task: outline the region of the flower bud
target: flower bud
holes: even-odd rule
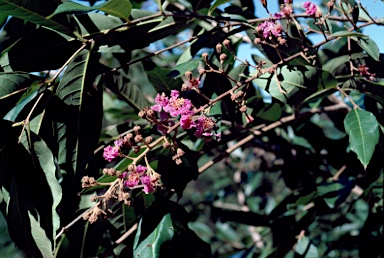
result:
[[[208,53],[204,52],[202,55],[203,61],[207,63],[208,61]]]
[[[228,56],[224,53],[223,52],[220,56],[220,62],[223,62],[227,57]]]
[[[267,8],[267,0],[260,0],[261,3],[264,8]]]
[[[230,44],[231,46],[231,41],[227,39],[226,38],[223,42],[223,45],[230,51],[232,51],[231,48]]]
[[[244,105],[242,105],[240,109],[241,112],[244,113],[247,111],[247,107]]]
[[[202,68],[202,69],[199,70],[199,74],[203,75],[204,74],[206,73],[206,70]]]
[[[189,80],[193,79],[192,78],[192,72],[191,71],[187,71],[186,73],[185,71],[185,77]]]
[[[154,139],[150,136],[147,136],[145,139],[145,143],[148,144],[150,144],[153,140]]]
[[[326,6],[327,6],[328,11],[331,12],[333,10],[334,4],[334,0],[329,0],[331,1],[327,2]]]
[[[259,38],[255,38],[254,41],[255,44],[260,44],[261,43],[261,39]]]
[[[217,53],[221,54],[222,52],[222,44],[220,43],[218,43],[215,48]]]
[[[132,129],[134,130],[135,134],[139,134],[141,127],[137,125]]]

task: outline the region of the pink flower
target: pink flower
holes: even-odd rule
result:
[[[263,32],[263,37],[266,38],[267,38],[272,35],[276,36],[276,37],[281,35],[282,30],[282,26],[280,24],[270,21],[264,21],[263,23],[259,25]]]
[[[192,119],[192,116],[188,115],[182,115],[180,120],[180,124],[183,129],[190,129],[194,127],[196,127],[195,123]]]
[[[153,110],[159,112],[161,112],[162,108],[164,108],[167,104],[168,106],[168,96],[167,98],[163,92],[161,95],[159,94],[158,93],[155,99],[155,102],[156,104],[150,108]]]
[[[306,13],[309,15],[315,15],[317,10],[317,6],[314,4],[308,1],[307,3],[306,1],[303,5],[303,6],[306,10]]]
[[[281,8],[282,12],[286,17],[290,17],[290,16],[293,12],[292,7],[289,5],[287,5]]]
[[[164,111],[169,113],[172,117],[175,117],[181,115],[186,115],[191,114],[193,113],[192,108],[192,104],[190,100],[189,99],[179,98],[179,92],[175,90],[172,90],[171,97],[172,98],[169,98],[168,104],[164,107],[163,108]]]
[[[275,13],[273,16],[273,18],[278,20],[282,18],[283,15],[282,12],[277,12],[279,13]]]
[[[139,181],[137,180],[127,180],[125,181],[124,182],[124,186],[133,187],[138,185]]]
[[[148,194],[154,191],[154,189],[152,185],[150,184],[146,185],[144,185],[143,191],[147,194]]]
[[[103,155],[104,159],[110,162],[117,157],[118,157],[119,153],[119,148],[117,147],[108,146],[104,148],[104,152]]]
[[[142,184],[147,185],[147,184],[151,184],[151,178],[148,176],[142,176],[140,179],[142,183]]]
[[[136,170],[137,173],[141,175],[147,170],[147,167],[141,165],[137,165],[135,170]]]
[[[124,179],[127,177],[127,172],[123,172],[119,177],[119,178]]]
[[[121,147],[123,144],[123,140],[122,139],[118,139],[114,141],[114,145],[117,147]]]
[[[212,131],[216,125],[216,124],[211,118],[204,116],[202,116],[198,118],[196,129],[195,136],[199,137],[206,136],[211,136],[213,135]]]

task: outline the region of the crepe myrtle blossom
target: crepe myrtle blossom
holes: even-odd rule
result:
[[[153,192],[159,183],[160,175],[154,171],[153,170],[153,169],[149,167],[148,169],[147,167],[140,165],[136,165],[138,166],[133,166],[133,169],[131,171],[127,171],[122,174],[118,177],[124,180],[124,186],[131,187],[139,186],[143,187],[143,191],[147,194]]]
[[[121,139],[119,139],[114,142],[115,147],[109,146],[105,147],[104,150],[103,155],[104,159],[110,162],[114,159],[119,156],[120,147],[122,146],[123,142],[123,140]]]
[[[153,110],[159,112],[164,111],[173,117],[176,117],[180,115],[186,115],[194,113],[191,109],[193,108],[192,104],[190,100],[178,96],[181,94],[176,90],[172,90],[171,92],[171,96],[167,97],[163,92],[160,96],[158,93],[155,99],[155,105],[150,108]]]
[[[273,35],[277,37],[280,36],[281,36],[282,31],[282,27],[279,23],[271,21],[265,21],[257,26],[259,27],[259,28],[262,32],[263,37],[266,38],[267,38]]]
[[[316,14],[317,10],[317,6],[314,4],[308,1],[304,3],[303,6],[306,10],[306,12],[307,14],[312,16]]]
[[[211,138],[215,137],[218,142],[221,138],[221,133],[215,133],[214,129],[217,126],[213,119],[204,115],[203,115],[198,118],[196,128],[195,136],[201,138]]]

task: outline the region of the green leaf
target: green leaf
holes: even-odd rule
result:
[[[169,75],[175,78],[178,78],[184,76],[185,72],[190,71],[192,72],[193,71],[197,68],[201,60],[201,58],[197,59],[195,59],[179,64],[173,68]]]
[[[58,152],[58,162],[62,170],[72,173],[78,173],[82,175],[88,162],[93,155],[93,151],[97,146],[101,130],[102,110],[102,92],[99,84],[95,88],[94,83],[98,68],[97,63],[98,54],[87,50],[83,50],[76,56],[68,66],[56,90],[56,107],[55,123],[59,145]]]
[[[351,150],[355,152],[358,158],[365,168],[366,168],[369,163],[371,159],[376,146],[379,140],[379,124],[375,116],[370,112],[364,110],[356,109],[352,109],[347,115],[344,120],[344,125],[346,132],[349,136],[349,139]]]
[[[338,31],[334,33],[329,36],[333,38],[340,37],[350,37],[354,36],[359,37],[367,37],[367,35],[357,32],[342,31]]]
[[[98,10],[114,16],[122,18],[127,20],[131,12],[132,8],[132,4],[127,0],[110,0],[98,5],[89,7],[90,6],[86,6],[73,2],[65,2],[59,5],[53,14],[46,18],[49,19],[58,14],[63,13],[69,14],[78,13],[90,12],[91,11]]]
[[[4,69],[16,71],[33,72],[58,69],[72,56],[75,51],[81,47],[82,43],[79,41],[73,40],[69,40],[61,34],[49,29],[43,28],[39,28],[27,34],[15,43],[0,59],[1,67]]]
[[[146,257],[150,258],[151,257],[156,258],[154,257],[159,257],[161,248],[164,243],[173,239],[174,233],[173,226],[170,213],[167,213],[162,219],[157,226],[149,236],[139,243],[139,240],[142,228],[142,220],[140,221],[137,232],[135,237],[134,246],[133,252],[135,257]]]
[[[42,78],[27,73],[21,72],[0,72],[0,100],[9,97],[13,93],[17,91],[22,91],[28,88],[34,81],[38,80],[42,80]]]
[[[308,237],[305,236],[301,238],[295,246],[295,250],[297,254],[304,256],[302,257],[309,258],[320,257],[319,254],[317,247],[313,244],[311,242],[308,238]]]
[[[349,62],[351,58],[351,60],[355,60],[361,58],[367,57],[368,56],[364,53],[360,53],[355,53],[351,55],[345,55],[334,58],[327,61],[322,67],[323,70],[331,73],[334,75],[339,74],[344,70],[345,66],[345,64]]]
[[[50,241],[47,237],[44,230],[40,227],[40,222],[36,220],[32,214],[28,210],[28,215],[30,220],[31,230],[32,236],[36,244],[40,251],[43,258],[53,258],[53,254],[52,245]]]
[[[335,88],[337,84],[337,80],[328,72],[319,70],[312,66],[286,65],[277,70],[277,75],[266,73],[255,79],[254,82],[263,89],[270,93],[275,98],[285,103],[299,104],[309,96],[320,90],[332,88]],[[284,94],[281,90],[285,90],[286,94]],[[279,83],[281,88],[279,90]]]
[[[0,0],[0,12],[5,13],[11,16],[15,17],[40,25],[44,26],[68,35],[73,35],[72,30],[69,26],[68,27],[69,23],[64,16],[53,20],[51,19],[47,19],[46,16],[53,12],[56,9],[57,5],[55,1],[43,0],[30,0],[26,1],[14,0]]]
[[[213,11],[219,7],[220,5],[230,2],[230,0],[216,0],[211,6],[209,9],[208,14],[209,15],[211,15]]]
[[[352,39],[356,40],[357,44],[369,55],[374,59],[374,60],[379,61],[380,54],[379,49],[377,45],[370,37],[366,38],[358,38],[352,37]]]
[[[144,68],[147,74],[149,80],[153,86],[156,90],[157,91],[161,93],[162,92],[168,93],[172,90],[181,88],[183,81],[179,78],[175,79],[170,76],[170,74],[171,70],[167,68],[163,68],[155,65],[154,63],[148,62],[143,62]]]
[[[107,16],[99,13],[90,13],[86,14],[80,15],[74,17],[74,18],[77,23],[81,35],[85,37],[93,34],[98,33],[114,28],[123,24],[122,20],[119,18],[111,16]],[[104,41],[104,43],[100,45],[106,45]]]
[[[27,104],[31,102],[41,91],[44,87],[41,87],[41,83],[36,83],[38,84],[31,85],[30,89],[26,92],[24,93],[22,97],[14,108],[13,108],[5,115],[3,119],[14,122],[19,114]]]
[[[355,179],[351,177],[345,178],[347,177],[341,177],[336,181],[330,180],[326,182],[322,183],[317,186],[317,190],[320,197],[324,199],[325,203],[332,209],[336,207],[346,200],[346,199],[355,185]]]

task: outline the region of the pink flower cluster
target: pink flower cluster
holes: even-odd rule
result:
[[[160,96],[158,93],[155,99],[155,105],[150,108],[153,110],[159,112],[164,111],[170,114],[170,116],[175,117],[179,116],[180,115],[189,115],[193,114],[192,108],[193,108],[191,101],[187,99],[181,98],[179,97],[180,93],[176,90],[172,90],[170,98],[167,97],[163,92]]]
[[[152,177],[146,173],[147,169],[147,167],[141,165],[137,165],[133,171],[124,172],[118,177],[124,179],[124,185],[128,187],[134,187],[139,185],[143,185],[143,191],[147,194],[153,192],[159,179],[159,176],[152,176]]]
[[[288,0],[286,0],[283,2],[285,3],[280,6],[281,11],[273,15],[273,18],[278,20],[282,18],[284,16],[288,18],[293,12],[292,5],[292,1]]]
[[[210,138],[214,137],[219,141],[222,134],[214,132],[216,125],[212,118],[202,115],[196,120],[193,115],[194,115],[193,106],[190,100],[180,97],[180,93],[176,90],[171,90],[171,96],[167,97],[164,93],[157,95],[155,99],[155,105],[150,108],[155,111],[160,112],[160,117],[166,120],[169,118],[162,113],[168,113],[171,117],[175,117],[180,116],[180,124],[181,128],[186,129],[191,129],[196,128],[195,136],[200,138],[204,137],[208,137]],[[159,129],[163,131],[160,127]],[[164,124],[164,121],[161,122]]]
[[[115,147],[109,146],[105,147],[104,150],[103,155],[104,159],[105,159],[110,162],[114,159],[119,156],[120,148],[123,144],[123,140],[119,139],[114,142]]]
[[[282,31],[282,27],[279,23],[271,21],[264,21],[264,22],[258,25],[262,32],[264,38],[267,38],[273,35],[277,37],[280,36],[281,36]]]
[[[317,10],[317,6],[314,4],[308,1],[304,3],[303,6],[306,10],[306,12],[308,15],[312,15],[312,16],[316,14]]]

